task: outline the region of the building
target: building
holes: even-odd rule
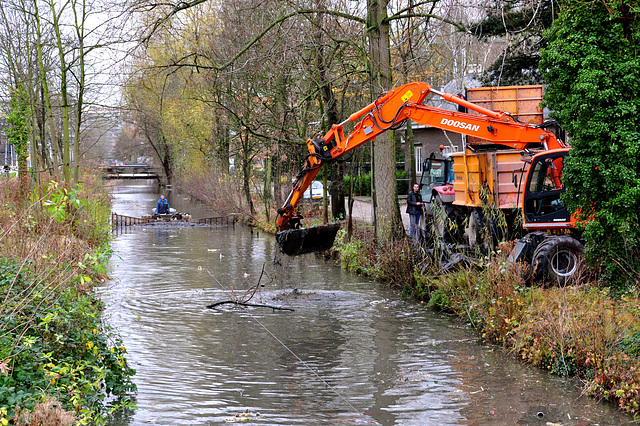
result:
[[[437,128],[418,124],[413,121],[412,126],[414,138],[414,146],[416,162],[416,172],[419,178],[421,176],[424,161],[433,153],[436,158],[443,159],[443,152],[453,152],[460,151],[463,147],[463,136],[457,133],[445,131]],[[475,74],[470,74],[465,77],[461,86],[457,81],[453,80],[444,86],[440,91],[456,94],[466,94],[466,88],[480,87],[480,83]],[[451,110],[456,110],[457,106],[437,96],[430,100],[425,102],[425,104],[442,109]]]

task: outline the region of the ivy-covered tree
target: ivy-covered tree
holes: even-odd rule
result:
[[[21,86],[11,92],[10,107],[11,109],[6,119],[8,126],[6,133],[10,144],[14,146],[17,154],[18,164],[18,172],[23,182],[25,182],[28,170],[27,167],[28,149],[31,131],[30,119],[31,115],[31,109],[29,105],[26,91]]]
[[[565,164],[564,177],[567,187],[565,202],[571,211],[576,211],[585,224],[586,256],[591,266],[597,270],[603,284],[621,291],[640,283],[640,133],[640,6],[638,2],[623,2],[615,0],[561,0],[559,17],[547,34],[549,45],[542,53],[540,68],[549,84],[545,96],[546,104],[554,111],[553,115],[571,135],[572,150]]]

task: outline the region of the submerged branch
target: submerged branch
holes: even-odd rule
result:
[[[292,308],[280,307],[271,305],[261,304],[250,303],[233,300],[225,300],[223,301],[218,301],[206,306],[206,307],[211,309],[223,304],[232,304],[251,307],[261,307],[270,308],[275,310],[279,310],[296,311]]]

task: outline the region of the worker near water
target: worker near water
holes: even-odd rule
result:
[[[170,209],[170,208],[168,200],[163,196],[165,195],[160,195],[160,198],[157,203],[156,213],[159,214],[165,214],[169,213]]]
[[[410,236],[417,244],[420,231],[419,230],[419,223],[422,212],[423,200],[420,192],[418,183],[414,183],[412,191],[410,191],[407,197],[407,207],[406,211],[410,217]]]

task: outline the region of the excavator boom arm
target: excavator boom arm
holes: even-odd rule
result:
[[[549,131],[531,124],[518,122],[508,114],[483,108],[451,94],[436,91],[425,82],[414,82],[399,87],[383,95],[374,102],[352,115],[344,122],[334,125],[323,137],[306,141],[309,152],[303,169],[299,174],[293,185],[293,189],[282,207],[278,211],[277,227],[281,231],[299,227],[299,217],[295,215],[295,208],[318,172],[323,163],[334,161],[350,151],[375,138],[380,134],[410,119],[419,124],[480,138],[498,144],[521,150],[541,144],[547,149],[562,148],[566,145]],[[421,104],[429,93],[434,93],[449,101],[478,112],[480,115],[442,109]],[[349,122],[356,122],[352,131],[345,136],[343,128]]]

